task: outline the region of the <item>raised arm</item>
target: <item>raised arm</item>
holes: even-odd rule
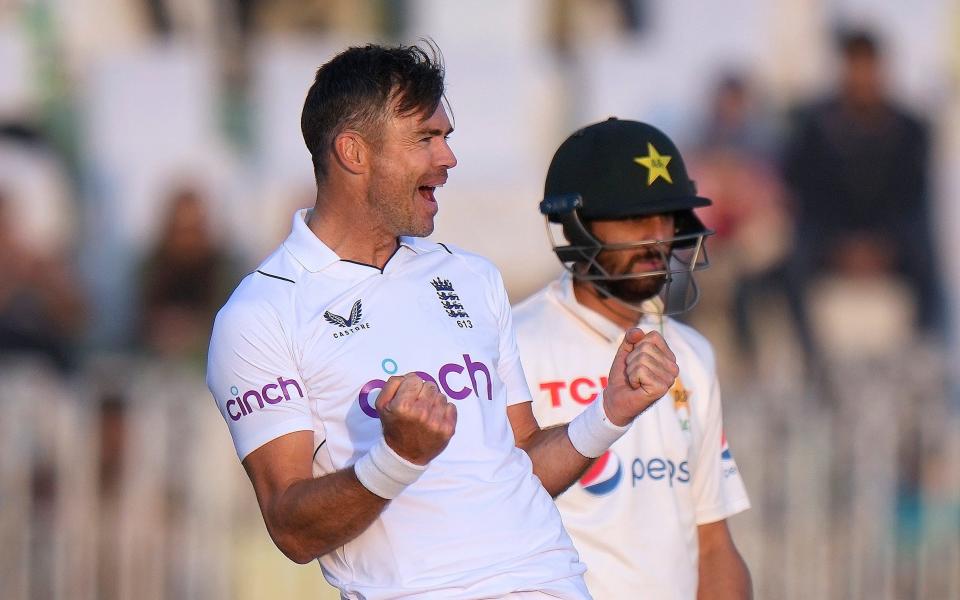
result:
[[[303,564],[336,549],[358,536],[380,515],[391,499],[419,477],[431,460],[445,448],[454,432],[456,421],[456,410],[433,384],[427,383],[414,373],[401,377],[390,377],[376,401],[385,436],[352,466],[318,477],[312,476],[312,453],[313,433],[309,431],[293,432],[271,441],[249,454],[243,462],[254,488],[268,532],[279,549],[291,560]]]
[[[304,564],[344,544],[359,535],[377,518],[389,501],[374,494],[359,482],[352,466],[315,479],[311,473],[313,432],[302,431],[288,434],[269,442],[246,457],[243,464],[253,485],[268,532],[276,545],[286,556],[297,563]]]
[[[592,460],[603,454],[610,445],[626,432],[634,419],[668,391],[679,372],[674,355],[659,332],[644,333],[641,329],[630,329],[626,333],[611,366],[607,386],[602,396],[569,424],[542,429],[538,426],[529,401],[508,407],[508,414],[517,446],[527,452],[531,459],[534,472],[551,495],[558,495],[570,486],[586,469]]]

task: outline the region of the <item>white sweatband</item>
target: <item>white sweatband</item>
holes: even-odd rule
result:
[[[567,433],[572,444],[579,453],[588,458],[596,458],[604,454],[611,445],[628,431],[632,423],[621,427],[612,423],[607,416],[603,407],[603,396],[601,395],[592,404],[569,423]]]
[[[374,494],[388,500],[396,497],[408,486],[417,480],[428,466],[414,464],[397,454],[386,442],[383,437],[378,442],[372,446],[368,453],[359,458],[354,465],[354,471],[361,484]]]

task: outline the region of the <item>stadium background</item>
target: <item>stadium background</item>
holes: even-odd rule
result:
[[[705,299],[689,318],[711,338],[718,350],[727,433],[755,507],[730,523],[761,598],[960,598],[960,408],[956,384],[958,323],[950,313],[933,335],[913,329],[913,298],[903,282],[889,273],[821,278],[807,291],[825,371],[808,370],[777,286],[761,289],[749,312],[758,345],[754,360],[746,359],[733,315],[735,284],[791,255],[791,200],[776,167],[790,107],[832,88],[838,71],[833,36],[841,26],[868,26],[883,40],[892,95],[931,123],[934,237],[947,307],[960,288],[960,169],[960,3],[936,0],[735,0],[719,3],[655,0],[477,1],[17,0],[0,2],[0,425],[0,598],[333,598],[316,565],[294,566],[272,547],[225,428],[203,383],[203,358],[212,308],[286,234],[293,209],[313,202],[310,163],[298,131],[303,96],[316,67],[348,44],[433,38],[444,52],[456,129],[451,142],[460,162],[438,198],[442,205],[435,237],[490,256],[502,270],[513,300],[521,299],[558,273],[536,206],[552,150],[576,127],[612,115],[654,122],[677,140],[703,193],[719,200],[707,216],[720,232],[709,244],[713,267],[701,276]],[[709,135],[720,117],[717,87],[724,80],[746,81],[746,92],[734,111],[749,143],[730,152]]]

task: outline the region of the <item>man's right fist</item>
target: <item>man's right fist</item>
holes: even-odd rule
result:
[[[425,465],[442,452],[455,432],[457,413],[455,406],[441,393],[435,384],[425,381],[414,372],[401,376],[394,376],[389,378],[375,402],[375,407],[379,414],[386,442],[397,454],[415,464]]]
[[[636,327],[627,330],[612,364],[603,398],[605,412],[613,425],[623,426],[629,423],[647,408],[667,393],[679,374],[679,368],[674,354],[660,333],[655,331],[645,333]]]

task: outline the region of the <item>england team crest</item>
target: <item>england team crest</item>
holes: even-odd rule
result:
[[[444,279],[440,277],[437,277],[430,282],[434,288],[441,305],[444,309],[449,317],[453,319],[468,319],[469,315],[455,290],[452,282],[448,279]]]

